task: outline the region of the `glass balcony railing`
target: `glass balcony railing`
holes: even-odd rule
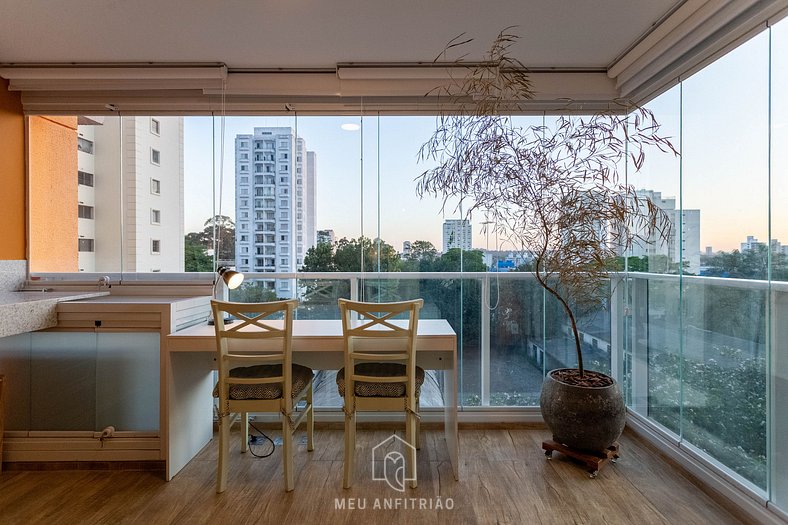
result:
[[[634,273],[622,284],[626,290],[628,332],[622,354],[624,387],[631,409],[669,431],[676,439],[721,463],[758,488],[763,490],[767,485],[768,388],[769,380],[767,335],[770,291],[775,297],[784,296],[783,283],[750,280],[644,274]]]
[[[769,363],[767,339],[769,295],[788,293],[774,283],[731,279],[631,273],[618,275],[611,280],[611,299],[588,311],[579,312],[578,319],[586,368],[611,374],[620,381],[629,409],[689,448],[719,464],[754,490],[763,492],[767,484],[767,439]],[[378,302],[424,298],[423,318],[446,318],[458,335],[458,370],[460,407],[537,407],[544,375],[553,368],[577,366],[574,344],[565,314],[555,299],[545,293],[530,273],[465,273],[269,273],[247,274],[247,288],[261,280],[270,300],[281,280],[288,280],[288,293],[300,300],[296,318],[339,319],[338,297]],[[317,405],[340,407],[331,372],[324,372],[318,380]],[[430,374],[422,399],[423,407],[442,406],[439,374]],[[255,300],[243,288],[231,293],[230,299]]]

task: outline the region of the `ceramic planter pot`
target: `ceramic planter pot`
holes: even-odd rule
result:
[[[602,387],[576,386],[562,382],[553,377],[554,373],[572,369],[558,369],[548,373],[541,390],[540,403],[541,411],[545,422],[553,434],[553,440],[579,450],[598,452],[604,451],[620,437],[625,425],[625,407],[624,400],[617,383],[610,377],[611,385]]]

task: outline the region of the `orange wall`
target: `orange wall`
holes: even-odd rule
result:
[[[8,91],[8,82],[0,77],[0,188],[0,222],[3,226],[0,244],[0,260],[23,260],[27,257],[25,243],[26,233],[25,164],[24,122],[20,93]]]
[[[50,117],[34,116],[29,118],[28,124],[29,142],[30,213],[29,264],[31,272],[78,272],[77,168],[77,117]]]

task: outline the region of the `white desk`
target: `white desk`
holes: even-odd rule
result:
[[[210,400],[213,383],[210,371],[215,368],[216,343],[213,326],[202,324],[172,333],[167,337],[167,349],[164,366],[167,377],[163,403],[167,408],[167,434],[166,474],[168,481],[212,439],[212,416]],[[458,396],[457,385],[456,335],[447,321],[420,319],[416,345],[417,365],[430,370],[442,370],[444,375],[444,434],[455,479],[459,479],[457,413]],[[340,320],[295,320],[293,324],[293,361],[315,369],[335,370],[344,367],[344,343]]]

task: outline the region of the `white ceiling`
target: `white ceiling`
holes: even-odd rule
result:
[[[340,62],[412,62],[433,60],[449,40],[463,32],[476,41],[465,49],[469,60],[478,60],[494,36],[503,28],[514,25],[521,38],[513,53],[529,68],[606,68],[650,31],[653,25],[685,1],[681,0],[269,0],[67,0],[0,0],[0,63],[105,62],[221,62],[232,68],[332,68]]]

